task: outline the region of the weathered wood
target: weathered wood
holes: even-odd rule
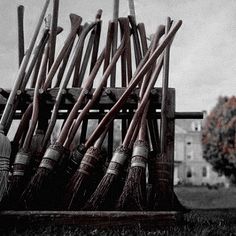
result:
[[[106,88],[103,92],[99,100],[94,107],[94,109],[110,109],[114,104],[118,98],[122,95],[126,88]],[[60,109],[68,109],[74,104],[82,90],[81,88],[71,88],[65,90],[64,95],[63,101],[61,104]],[[55,102],[56,96],[58,92],[58,88],[52,88],[47,91],[47,93],[42,95],[44,98],[47,105],[53,106]],[[161,99],[161,88],[154,88],[151,93],[152,104],[156,109],[160,109]],[[128,108],[132,109],[136,108],[139,91],[140,90],[136,88],[130,96],[124,106],[124,108]],[[19,102],[18,109],[24,104],[29,104],[32,102],[34,90],[32,89],[27,89],[25,93],[21,94],[20,99],[23,100]],[[0,98],[0,111],[5,107],[6,101],[1,95]],[[174,96],[174,91],[175,91],[172,87],[168,92],[170,96]],[[92,94],[94,90],[90,93]]]
[[[4,227],[14,227],[18,225],[41,224],[67,225],[90,226],[103,227],[132,226],[136,225],[162,227],[168,225],[173,225],[177,223],[181,223],[183,220],[183,213],[174,211],[164,212],[158,212],[144,211],[140,212],[120,211],[2,211],[0,214],[0,219],[1,225],[4,225]]]

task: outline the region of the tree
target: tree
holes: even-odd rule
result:
[[[233,183],[236,183],[236,97],[230,97],[232,98],[224,97],[220,97],[217,104],[208,116],[207,116],[203,126],[203,133],[202,137],[203,149],[203,156],[208,162],[212,164],[213,168],[218,172],[225,175],[230,178]]]

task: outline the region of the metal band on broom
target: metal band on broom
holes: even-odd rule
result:
[[[47,8],[49,4],[49,0],[47,0],[45,3],[44,7],[41,14],[33,36],[30,43],[28,50],[24,57],[18,72],[14,85],[9,97],[2,116],[1,118],[0,125],[0,141],[1,145],[0,156],[0,201],[7,191],[7,185],[8,177],[9,165],[11,150],[10,142],[6,136],[4,135],[6,123],[8,119],[9,113],[11,113],[12,107],[14,103],[17,91],[20,87],[20,85],[24,76],[25,70],[29,61],[35,42],[37,37],[46,12]]]

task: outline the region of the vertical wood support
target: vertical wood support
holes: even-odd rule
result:
[[[173,191],[174,183],[174,155],[175,135],[175,92],[174,90],[172,94],[168,93],[167,96],[167,107],[166,105],[167,119],[166,138],[165,144],[166,148],[165,147],[166,153],[166,162],[170,163],[169,164],[169,185],[171,196],[171,203],[170,203],[173,207],[173,203],[174,195],[173,197],[174,189]]]

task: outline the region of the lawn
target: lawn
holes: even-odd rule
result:
[[[104,229],[86,228],[74,226],[52,226],[54,225],[38,227],[40,226],[32,226],[22,231],[15,229],[5,233],[0,231],[0,235],[92,235],[125,235],[139,235],[143,236],[160,235],[175,235],[180,236],[184,235],[189,236],[194,235],[198,236],[201,235],[205,236],[212,235],[236,235],[236,188],[219,188],[218,190],[199,187],[177,187],[175,190],[181,202],[187,207],[192,209],[190,212],[185,214],[184,221],[181,225],[172,226],[170,227],[142,229],[138,224],[133,229],[120,227],[112,229]]]
[[[235,208],[236,210],[236,187],[226,188],[210,189],[206,187],[175,187],[175,191],[181,202],[187,207],[193,209],[214,209],[231,208]]]

